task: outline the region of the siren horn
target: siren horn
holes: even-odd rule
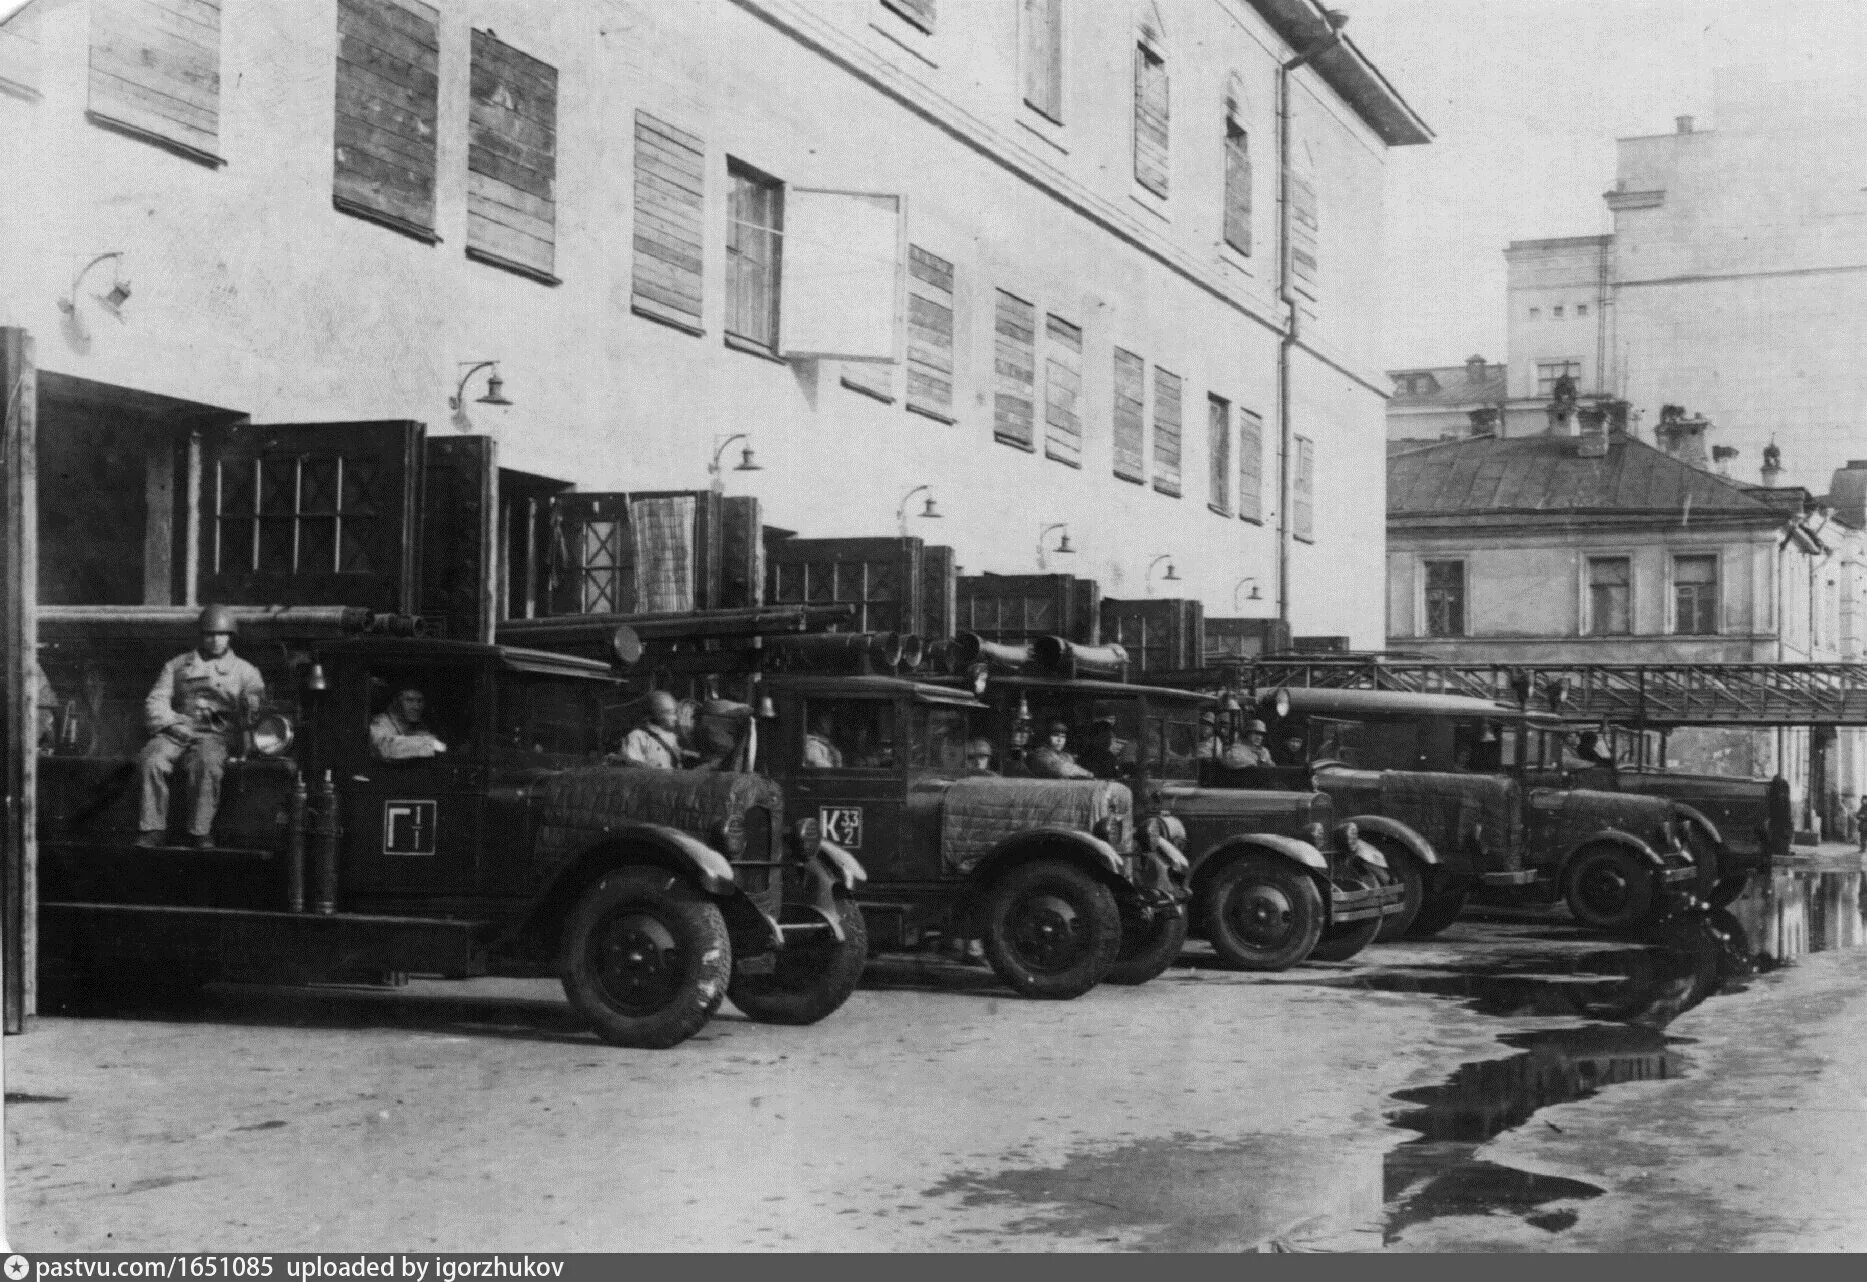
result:
[[[1037,638],[1032,647],[1034,660],[1041,667],[1068,678],[1096,678],[1123,681],[1127,678],[1128,654],[1121,645],[1087,646],[1054,636]]]
[[[918,634],[902,634],[900,638],[900,653],[899,666],[902,671],[911,672],[920,668],[926,656],[926,644]]]
[[[992,670],[1013,673],[1019,672],[1031,659],[1031,646],[1029,641],[1010,643],[989,641],[972,632],[963,632],[956,638],[954,654],[957,665],[962,668],[982,663]]]
[[[895,632],[873,632],[869,633],[812,633],[767,638],[766,648],[784,657],[789,666],[803,669],[872,671],[876,669],[893,670],[902,664],[904,653],[903,635]],[[919,648],[918,638],[913,638],[917,653]]]

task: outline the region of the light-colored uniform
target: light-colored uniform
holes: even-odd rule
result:
[[[1266,767],[1276,765],[1273,755],[1268,747],[1240,741],[1235,743],[1224,752],[1223,760],[1225,765],[1236,768]]]
[[[676,733],[650,721],[631,731],[622,745],[621,755],[629,764],[646,768],[674,770],[681,768],[682,751]]]
[[[230,651],[214,659],[191,649],[166,663],[145,700],[145,726],[152,736],[140,753],[138,770],[141,786],[139,829],[146,834],[166,831],[170,777],[178,762],[194,799],[187,830],[195,837],[209,837],[217,811],[227,755],[226,733],[253,724],[265,695],[265,684],[258,668]]]
[[[405,723],[393,710],[386,710],[372,719],[369,730],[373,755],[379,760],[402,760],[432,757],[445,751],[445,746],[439,738],[422,725]]]
[[[814,732],[806,736],[803,754],[803,767],[811,769],[841,769],[844,765],[843,753],[827,738]]]

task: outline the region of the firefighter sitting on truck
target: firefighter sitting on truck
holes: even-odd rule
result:
[[[138,763],[141,797],[137,846],[149,848],[165,845],[168,818],[169,778],[179,762],[193,800],[187,827],[192,845],[205,848],[213,846],[212,834],[228,752],[227,735],[252,726],[265,695],[265,683],[257,668],[230,650],[237,623],[230,608],[210,604],[200,614],[198,647],[173,658],[164,667],[145,700],[145,724],[152,736],[142,749]]]
[[[639,725],[628,734],[622,746],[621,755],[626,764],[653,769],[682,769],[684,753],[678,734],[680,708],[673,695],[665,691],[650,691],[647,701],[648,714]]]
[[[389,707],[372,719],[369,729],[372,754],[377,760],[392,761],[432,757],[447,752],[446,744],[423,724],[426,702],[422,691],[411,687],[400,690],[391,701]]]

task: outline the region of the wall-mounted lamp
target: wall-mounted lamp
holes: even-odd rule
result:
[[[724,493],[724,475],[722,459],[727,449],[736,441],[748,441],[741,453],[741,461],[731,469],[737,472],[755,472],[763,469],[754,459],[754,452],[749,443],[749,436],[743,432],[717,439],[716,447],[707,471],[712,477],[711,488],[715,494]]]
[[[1167,571],[1162,577],[1163,582],[1181,582],[1171,559],[1171,554],[1161,554],[1154,557],[1149,563],[1145,577],[1150,595],[1152,590],[1152,576],[1155,567],[1163,561],[1167,562]]]
[[[1247,584],[1251,584],[1251,589],[1246,599],[1253,601],[1261,600],[1261,594],[1255,576],[1248,576],[1238,581],[1234,589],[1234,608],[1238,608],[1239,602],[1239,590]]]
[[[498,373],[496,360],[460,361],[460,365],[467,367],[458,382],[456,392],[448,401],[450,409],[459,412],[464,411],[464,393],[469,380],[482,369],[491,369],[487,382],[486,394],[477,399],[475,403],[497,406],[508,406],[513,403],[502,395],[503,382]]]
[[[909,502],[916,493],[927,492],[922,511],[917,515],[921,519],[943,519],[943,514],[937,510],[935,500],[931,493],[931,486],[922,484],[910,489],[903,497],[897,509],[897,520],[900,536],[904,538],[908,537],[908,519],[907,510]]]
[[[1066,522],[1047,524],[1042,527],[1037,544],[1037,564],[1040,572],[1048,569],[1046,549],[1045,545],[1049,534],[1055,531],[1062,531],[1058,544],[1049,550],[1049,554],[1062,555],[1074,554],[1075,550],[1070,543]]]
[[[125,251],[110,251],[93,257],[75,274],[66,295],[58,300],[58,307],[70,320],[81,336],[89,337],[76,306],[78,292],[86,275],[100,264],[108,260],[115,261],[117,269],[109,291],[92,295],[119,323],[124,320],[122,309],[132,295],[131,283],[122,276],[120,268]]]

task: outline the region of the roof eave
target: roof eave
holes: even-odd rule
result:
[[[1322,78],[1388,146],[1422,145],[1435,138],[1432,129],[1406,102],[1376,66],[1345,36],[1318,56],[1312,64]],[[1314,0],[1249,0],[1255,9],[1290,47],[1299,52],[1313,47],[1328,36],[1331,29]]]

